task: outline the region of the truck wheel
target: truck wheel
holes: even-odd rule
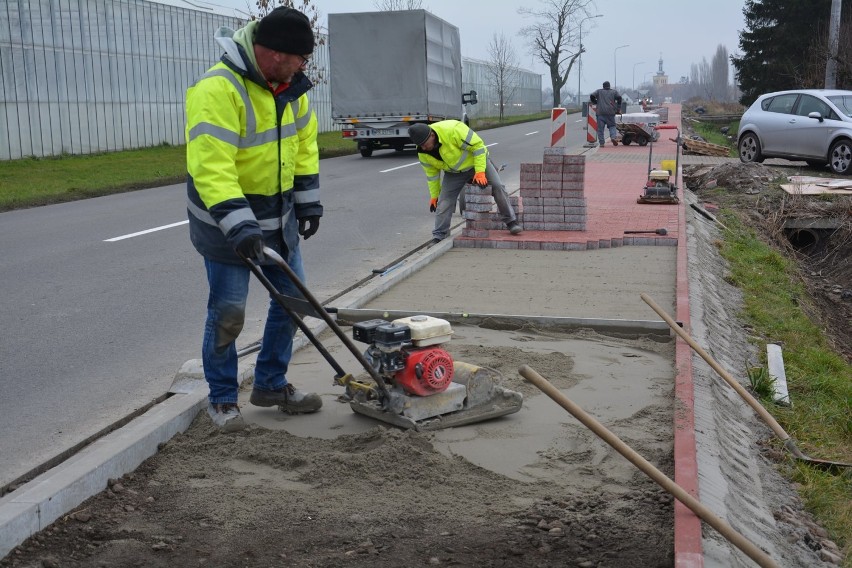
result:
[[[648,144],[649,140],[646,138],[641,137],[639,138],[638,138],[637,142],[639,146],[645,146]]]
[[[633,137],[629,134],[625,134],[622,138],[622,144],[625,145],[629,146],[633,141]]]
[[[371,157],[373,152],[372,148],[366,147],[360,147],[359,149],[362,157]]]

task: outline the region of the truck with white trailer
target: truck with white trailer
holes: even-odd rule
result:
[[[374,150],[389,149],[401,151],[411,143],[407,128],[415,123],[429,123],[453,118],[468,123],[467,106],[477,102],[476,91],[462,93],[462,68],[459,29],[425,10],[413,10],[328,14],[328,29],[332,120],[341,127],[343,137],[355,141],[362,157],[370,157]]]

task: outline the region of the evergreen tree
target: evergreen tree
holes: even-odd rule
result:
[[[739,44],[741,56],[733,55],[731,59],[742,94],[740,102],[749,106],[760,94],[780,90],[804,88],[822,88],[822,84],[808,84],[808,58],[808,51],[816,34],[827,29],[830,16],[831,0],[747,0],[744,9],[746,29],[741,32]],[[848,2],[844,0],[844,10],[848,9]]]

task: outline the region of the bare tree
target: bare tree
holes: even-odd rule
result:
[[[523,7],[518,9],[518,14],[535,19],[535,23],[520,30],[519,35],[527,39],[530,53],[541,61],[548,67],[553,91],[553,107],[559,107],[561,102],[561,91],[567,80],[574,63],[585,50],[580,43],[580,24],[589,14],[590,7],[594,5],[592,0],[538,0],[542,7],[538,9]]]
[[[381,11],[393,11],[408,10],[423,9],[422,0],[374,0],[373,4],[376,10]]]
[[[490,58],[486,65],[490,83],[497,91],[499,107],[499,120],[503,120],[505,107],[513,97],[518,85],[518,63],[513,46],[504,33],[494,34],[488,48]]]
[[[250,11],[252,20],[261,18],[276,8],[282,6],[299,10],[307,16],[314,32],[315,42],[316,46],[324,45],[326,40],[320,29],[319,23],[320,15],[318,8],[314,5],[313,0],[256,0],[255,4],[257,12]],[[306,73],[314,83],[319,84],[325,82],[324,69],[319,67],[312,58],[306,70]]]
[[[719,44],[711,63],[711,69],[712,83],[710,91],[711,93],[711,100],[721,101],[725,101],[729,100],[729,94],[730,90],[728,85],[729,71],[728,51],[723,45]]]

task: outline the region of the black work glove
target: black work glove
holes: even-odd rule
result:
[[[264,243],[261,235],[257,234],[249,234],[238,242],[235,246],[237,253],[242,257],[253,260],[257,262],[263,262],[265,257],[263,251]]]
[[[299,219],[299,226],[298,231],[305,241],[316,233],[318,229],[320,221],[320,216],[308,216]]]
[[[433,213],[436,211],[437,207],[437,203],[438,199],[436,198],[431,198],[430,201],[430,212]]]

